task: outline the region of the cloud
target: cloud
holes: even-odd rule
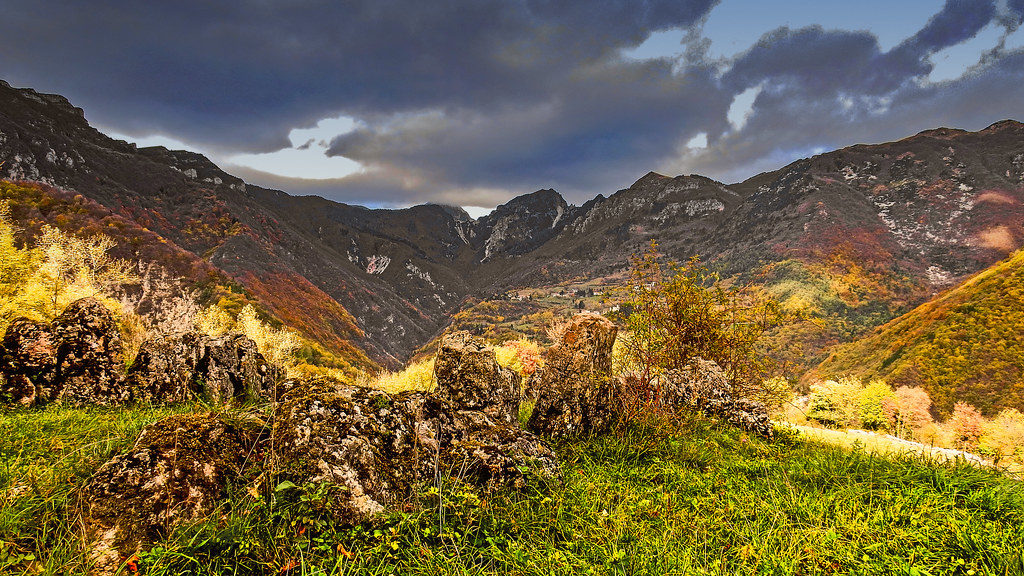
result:
[[[65,94],[85,110],[90,120],[125,134],[171,136],[212,154],[216,159],[251,158],[253,167],[268,152],[319,154],[358,163],[346,177],[314,180],[282,177],[242,166],[231,169],[254,183],[347,201],[399,206],[427,200],[490,207],[516,194],[553,186],[576,202],[625,186],[649,170],[704,173],[724,179],[738,179],[823,148],[891,139],[943,124],[977,128],[1004,117],[1024,117],[1020,53],[997,46],[957,82],[929,83],[933,55],[974,37],[993,22],[1010,33],[1024,19],[1024,0],[950,0],[920,29],[886,52],[871,32],[783,27],[752,40],[749,48],[727,59],[711,59],[701,28],[716,0],[671,0],[575,2],[548,0],[456,0],[440,5],[409,0],[344,2],[248,1],[223,4],[196,1],[79,3],[51,0],[11,0],[0,23],[0,76],[14,83]],[[636,59],[623,56],[655,33],[682,30],[683,44],[677,58]],[[324,133],[322,119],[347,119],[334,133]]]

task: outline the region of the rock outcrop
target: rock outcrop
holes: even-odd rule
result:
[[[717,363],[697,358],[693,365],[683,370],[671,371],[663,377],[661,389],[661,404],[669,410],[677,410],[682,407],[696,409],[706,414],[718,417],[742,429],[770,438],[774,435],[769,413],[762,403],[739,397]]]
[[[202,339],[201,354],[195,370],[204,385],[204,392],[209,398],[222,402],[249,399],[266,398],[273,389],[275,381],[283,375],[279,368],[269,364],[259,351],[255,342],[242,334],[232,333],[208,340]]]
[[[512,370],[502,367],[496,362],[494,350],[487,347],[485,343],[464,331],[460,331],[448,335],[442,339],[435,362],[435,373],[438,383],[437,396],[462,410],[479,410],[496,421],[511,423],[517,422],[522,395],[518,375]]]
[[[259,436],[255,432],[226,421],[215,413],[173,416],[146,427],[130,451],[107,462],[90,479],[78,494],[78,503],[91,544],[90,554],[97,573],[113,574],[124,560],[146,543],[157,541],[178,523],[199,518],[213,510],[224,494],[226,483],[241,474]]]
[[[11,323],[6,331],[0,351],[0,382],[4,387],[0,394],[0,398],[9,403],[31,405],[42,399],[50,399],[56,375],[57,357],[57,345],[49,324],[21,318]]]
[[[317,381],[306,385],[300,385],[287,393],[276,409],[273,438],[283,476],[298,484],[327,482],[345,488],[335,494],[332,508],[339,523],[354,524],[382,511],[384,507],[406,497],[417,478],[418,467],[415,422],[405,405],[383,391]]]
[[[559,341],[545,352],[544,368],[531,385],[537,400],[528,424],[530,430],[543,436],[558,437],[584,435],[608,431],[618,416],[618,401],[615,388],[610,377],[612,349],[617,331],[615,325],[601,315],[584,312],[572,318]]]
[[[200,393],[196,371],[204,350],[203,342],[205,337],[197,333],[189,333],[182,335],[170,335],[148,340],[142,344],[132,366],[128,369],[126,380],[133,400],[151,402],[175,402],[187,400]]]
[[[202,397],[221,403],[268,398],[283,375],[281,369],[268,363],[252,340],[242,334],[227,334],[214,339],[198,333],[161,337],[144,343],[126,375],[123,367],[124,353],[116,321],[112,313],[97,299],[86,298],[73,302],[50,324],[21,318],[10,323],[0,347],[0,401],[12,404],[30,405],[58,401],[74,404],[120,404],[132,401],[167,403]]]
[[[61,401],[76,404],[116,404],[127,400],[127,392],[123,384],[123,347],[113,314],[100,302],[93,298],[85,298],[72,303],[50,325],[25,319],[16,320],[9,326],[4,338],[5,353],[0,363],[0,373],[7,383],[4,393],[8,401],[20,404],[31,404]]]
[[[438,386],[435,393],[412,392],[390,395],[382,391],[345,385],[320,379],[298,384],[286,383],[275,414],[274,445],[279,452],[282,473],[296,483],[329,482],[346,488],[334,496],[338,522],[357,523],[408,496],[417,482],[433,480],[436,476],[457,475],[465,480],[483,484],[522,486],[528,470],[544,478],[561,474],[556,455],[544,441],[521,428],[517,420],[519,389],[514,373],[498,366],[493,351],[467,333],[458,333],[444,339],[435,363]]]

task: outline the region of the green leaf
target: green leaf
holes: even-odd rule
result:
[[[287,480],[278,484],[274,489],[275,493],[298,488],[298,486],[292,482]]]

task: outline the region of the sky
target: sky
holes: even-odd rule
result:
[[[670,175],[698,173],[730,183],[814,154],[853,144],[890,141],[941,126],[978,130],[1001,119],[1024,119],[1024,0],[648,0],[644,1],[488,0],[401,0],[335,1],[263,0],[150,2],[7,0],[0,24],[0,77],[13,85],[68,96],[101,131],[132,142],[198,151],[250,183],[372,207],[398,207],[427,202],[461,205],[477,216],[517,195],[553,187],[575,204],[626,187],[650,170]]]

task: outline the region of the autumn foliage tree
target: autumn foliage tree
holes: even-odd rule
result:
[[[931,399],[925,390],[920,387],[901,386],[897,388],[893,397],[884,399],[883,408],[889,423],[889,430],[898,437],[914,437],[915,432],[921,430],[924,426],[934,422],[930,412],[931,406]]]
[[[982,436],[985,420],[980,412],[974,407],[964,402],[956,402],[953,412],[948,422],[948,426],[952,433],[954,445],[959,448],[972,451],[977,449]]]
[[[127,262],[110,256],[110,251],[114,246],[113,240],[106,236],[80,237],[71,235],[51,226],[43,226],[41,233],[32,243],[21,245],[17,239],[18,230],[12,222],[7,204],[0,201],[0,333],[16,317],[26,317],[37,320],[49,320],[57,316],[70,302],[86,297],[97,297],[118,314],[122,312],[121,305],[109,296],[115,288],[139,281]]]
[[[626,330],[619,347],[619,365],[643,387],[649,388],[656,396],[659,377],[669,370],[684,369],[698,358],[715,361],[734,385],[746,394],[757,396],[764,392],[763,384],[773,364],[760,346],[762,336],[780,321],[779,307],[772,301],[757,301],[738,290],[725,288],[717,274],[711,272],[696,256],[685,263],[670,262],[663,265],[656,243],[643,253],[633,257],[628,282],[618,295],[618,318]]]

